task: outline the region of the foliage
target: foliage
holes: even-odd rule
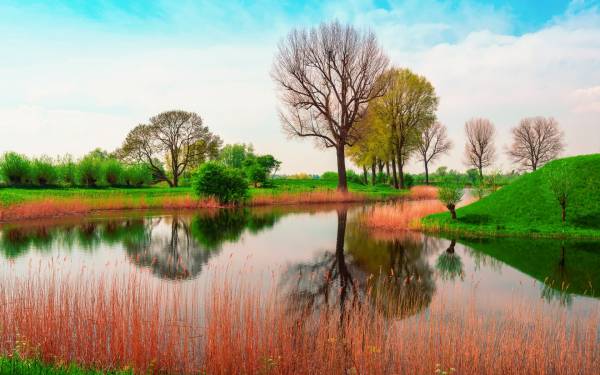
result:
[[[252,144],[228,144],[223,147],[220,152],[218,158],[219,161],[229,168],[242,169],[247,158],[254,156],[254,150]]]
[[[359,174],[352,170],[347,170],[346,174],[347,180],[348,181],[357,184],[365,184],[364,180],[363,179]]]
[[[328,171],[326,172],[325,172],[321,175],[321,179],[328,180],[337,180],[338,178],[338,172]]]
[[[452,223],[442,215],[434,215],[424,219],[424,225],[429,228],[475,236],[495,236],[506,235],[563,237],[570,236],[585,236],[596,237],[600,236],[600,185],[594,182],[600,181],[600,154],[594,154],[567,158],[553,161],[534,172],[523,175],[510,184],[481,200],[457,210],[458,221]],[[550,175],[563,175],[558,180],[570,185],[568,196],[568,222],[564,224],[561,218],[561,208],[551,188]]]
[[[0,357],[0,374],[33,374],[56,375],[99,375],[103,374],[108,375],[133,375],[133,370],[112,371],[106,370],[100,371],[85,369],[74,364],[66,365],[50,365],[45,363],[38,359],[30,359],[22,358],[17,354]]]
[[[55,185],[58,181],[58,172],[57,168],[53,165],[52,161],[47,157],[41,157],[43,158],[34,159],[31,164],[30,175],[30,182],[39,186]]]
[[[68,186],[75,186],[77,183],[77,166],[70,155],[65,155],[56,167],[58,172],[59,180],[64,184]]]
[[[448,182],[441,185],[438,190],[438,199],[447,206],[454,205],[454,206],[460,202],[463,196],[463,187],[456,183]]]
[[[0,162],[0,172],[5,182],[10,185],[17,185],[26,183],[28,180],[31,167],[31,164],[28,159],[24,156],[14,152],[6,152],[3,156]]]
[[[204,126],[201,117],[195,113],[176,110],[163,112],[151,118],[148,124],[142,124],[137,126],[129,132],[122,146],[115,154],[120,160],[132,163],[144,163],[151,169],[155,179],[161,181],[165,181],[172,187],[178,187],[180,179],[189,168],[211,157],[210,153],[221,144],[220,139],[209,131],[208,127]]]
[[[263,187],[267,185],[268,180],[273,173],[278,169],[281,164],[281,162],[277,160],[270,154],[258,156],[248,155],[243,163],[243,167],[244,173],[249,181],[256,187],[261,186]]]
[[[405,187],[409,189],[415,185],[415,178],[413,175],[406,173],[404,175],[404,179]]]
[[[80,161],[78,165],[77,176],[77,180],[80,185],[91,187],[95,187],[102,184],[104,182],[103,159],[93,154],[89,154]]]
[[[144,185],[148,185],[152,183],[153,178],[151,169],[148,165],[144,164],[133,164],[125,167],[123,171],[123,182],[128,186],[134,186],[138,187]]]
[[[242,204],[248,197],[248,185],[246,181],[239,170],[227,167],[221,163],[211,161],[200,166],[195,176],[193,183],[193,189],[199,196],[214,197],[222,204]]]
[[[107,184],[111,186],[117,186],[121,184],[123,180],[124,169],[122,164],[116,159],[111,158],[103,161],[103,166],[104,178]]]

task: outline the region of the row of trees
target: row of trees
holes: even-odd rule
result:
[[[371,31],[359,31],[349,25],[332,22],[314,28],[292,30],[279,44],[271,75],[277,86],[281,103],[280,116],[284,129],[292,136],[314,138],[319,146],[336,149],[338,173],[338,190],[347,191],[345,158],[347,153],[365,172],[369,167],[374,184],[377,169],[382,174],[384,166],[388,175],[392,174],[394,187],[405,188],[404,165],[416,154],[425,167],[425,181],[429,183],[429,167],[438,157],[452,149],[445,126],[436,121],[436,112],[439,100],[432,85],[425,77],[417,75],[407,69],[389,68],[389,60]],[[511,158],[522,166],[534,169],[556,157],[563,148],[562,135],[555,120],[538,117],[524,119],[513,131],[513,144],[508,151]],[[466,125],[467,142],[465,148],[466,164],[477,169],[483,178],[483,169],[492,165],[496,155],[493,140],[495,130],[490,121],[485,119],[472,119]]]
[[[151,184],[154,180],[151,169],[145,164],[138,163],[134,164],[125,164],[101,150],[95,150],[77,161],[68,155],[56,160],[46,157],[30,159],[23,155],[12,152],[5,153],[0,160],[0,176],[4,183],[10,186],[37,186],[41,187],[56,186],[84,186],[88,187],[109,186],[141,186]]]

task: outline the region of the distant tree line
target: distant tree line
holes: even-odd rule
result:
[[[123,186],[138,187],[152,184],[156,179],[150,167],[143,163],[126,164],[104,151],[97,149],[78,160],[74,160],[70,155],[55,159],[45,156],[31,159],[23,155],[13,152],[7,152],[0,159],[0,178],[7,186],[26,186],[49,187],[60,186],[71,187],[80,186],[84,187]]]

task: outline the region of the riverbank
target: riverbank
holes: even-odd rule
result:
[[[421,228],[426,232],[443,234],[455,237],[520,237],[543,238],[600,238],[600,162],[600,154],[594,154],[567,158],[554,161],[534,172],[523,175],[511,184],[484,198],[470,205],[457,209],[457,220],[452,220],[448,212],[431,215],[421,220]],[[556,196],[553,192],[553,180],[556,188],[565,190],[567,194],[566,221],[562,221],[561,207]]]
[[[216,200],[196,197],[191,188],[183,187],[177,188],[153,187],[151,188],[121,188],[87,189],[54,188],[44,189],[4,188],[0,190],[0,222],[5,222],[79,215],[87,215],[95,212],[119,210],[174,209],[192,209],[221,207]],[[254,188],[250,190],[250,198],[246,205],[253,206],[352,203],[388,200],[405,196],[409,191],[398,190],[386,185],[373,186],[349,183],[349,193],[341,193],[335,190],[335,182],[327,180],[288,180],[280,179],[270,188]]]

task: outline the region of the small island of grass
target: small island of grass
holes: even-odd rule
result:
[[[428,216],[422,220],[423,228],[428,231],[454,234],[465,237],[510,236],[551,237],[561,238],[572,237],[600,237],[600,154],[594,154],[567,158],[553,161],[537,171],[524,175],[509,185],[474,203],[456,210],[457,219],[453,220],[448,212]],[[565,193],[567,201],[565,221],[563,223],[561,205],[552,185],[552,180],[557,174],[562,185],[557,187]]]

